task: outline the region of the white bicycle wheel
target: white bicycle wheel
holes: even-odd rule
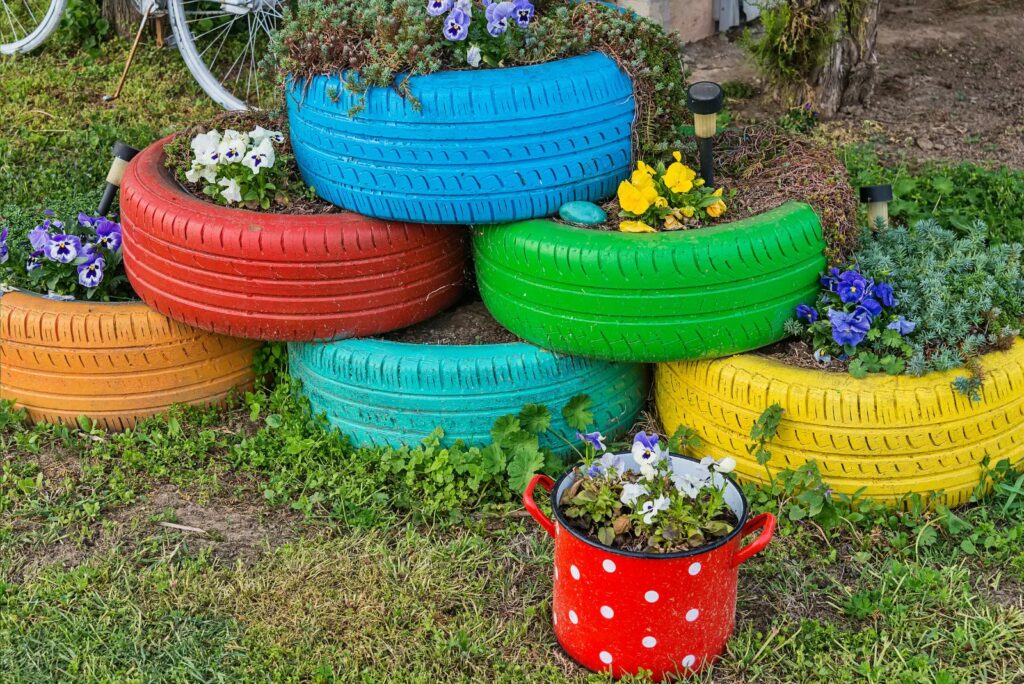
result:
[[[205,92],[227,110],[266,109],[279,104],[273,77],[262,64],[269,47],[270,35],[281,19],[284,0],[168,0],[168,10],[172,29],[178,46],[186,65]]]
[[[0,54],[26,53],[39,46],[57,28],[65,8],[67,0],[0,0]]]

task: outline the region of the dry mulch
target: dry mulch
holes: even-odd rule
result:
[[[383,339],[402,343],[440,345],[475,345],[512,343],[522,341],[512,333],[501,326],[490,314],[481,301],[473,301],[455,307],[424,322],[386,335]]]

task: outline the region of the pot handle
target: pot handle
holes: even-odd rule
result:
[[[548,476],[541,474],[535,474],[523,494],[523,501],[526,509],[532,516],[548,533],[551,537],[555,538],[555,526],[551,519],[545,515],[539,508],[536,503],[533,496],[535,488],[539,485],[549,492],[554,488],[554,481]]]
[[[745,524],[740,533],[740,539],[758,529],[762,529],[760,535],[752,542],[738,551],[734,558],[733,566],[737,567],[764,549],[772,538],[776,527],[776,518],[774,514],[766,512],[754,517]]]

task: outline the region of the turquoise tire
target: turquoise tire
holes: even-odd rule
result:
[[[309,398],[314,413],[324,413],[330,424],[349,436],[356,445],[393,446],[418,444],[438,426],[446,432],[442,443],[484,444],[490,441],[490,430],[498,417],[518,413],[524,404],[544,404],[552,410],[552,431],[542,436],[542,445],[558,453],[567,453],[570,447],[554,433],[575,444],[575,431],[565,423],[560,410],[574,395],[585,394],[591,398],[596,428],[608,437],[621,436],[633,425],[648,395],[649,379],[645,365],[608,362],[556,354],[522,343],[463,346],[417,345],[370,339],[360,339],[326,343],[289,343],[291,374],[302,381],[303,392]]]

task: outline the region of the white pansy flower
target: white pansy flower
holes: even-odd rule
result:
[[[239,183],[233,179],[223,178],[217,183],[225,188],[220,194],[230,203],[238,203],[242,200]]]
[[[196,164],[203,165],[210,165],[218,163],[219,155],[219,148],[221,141],[221,135],[217,130],[213,130],[206,133],[196,135],[191,142],[191,146]]]
[[[645,524],[649,525],[653,523],[654,517],[661,511],[668,510],[670,503],[670,498],[661,496],[653,500],[648,500],[642,505],[641,510]]]
[[[215,183],[217,180],[217,167],[214,163],[205,165],[197,162],[193,162],[192,168],[185,172],[185,176],[189,182],[195,183],[202,179],[209,183]]]
[[[620,501],[626,505],[633,506],[640,497],[648,494],[647,487],[641,484],[631,483],[624,483]]]
[[[677,490],[683,493],[687,496],[692,499],[696,498],[704,487],[708,484],[707,480],[688,473],[683,474],[676,474],[672,476],[672,480]]]
[[[737,463],[735,459],[731,457],[725,457],[719,461],[716,467],[716,472],[726,474],[734,471],[736,467]]]
[[[467,53],[467,63],[474,68],[479,67],[482,57],[480,48],[474,45],[470,47]]]
[[[265,139],[254,149],[248,151],[242,161],[243,165],[250,169],[254,175],[258,175],[263,169],[272,167],[276,160],[275,154],[272,143],[270,139]]]
[[[270,140],[271,142],[280,144],[284,141],[284,137],[282,133],[278,131],[273,131],[265,129],[258,125],[248,134],[251,141],[252,145],[258,147],[266,140]]]
[[[222,136],[218,150],[219,156],[219,163],[225,164],[229,163],[233,163],[241,161],[249,146],[249,136],[230,129]]]

